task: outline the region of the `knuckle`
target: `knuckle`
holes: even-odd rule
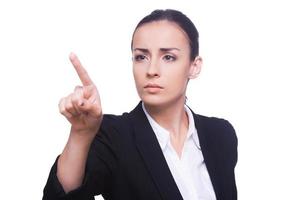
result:
[[[92,106],[90,102],[87,102],[85,105],[85,109],[87,110],[91,110]]]
[[[77,91],[82,89],[82,86],[77,85],[74,89],[74,91]]]
[[[71,102],[72,104],[76,104],[78,101],[78,99],[76,95],[72,95],[71,98]]]
[[[66,110],[61,110],[60,112],[63,116],[68,117],[69,117],[69,115]]]
[[[81,88],[79,89],[78,89],[74,91],[74,95],[72,96],[78,97],[76,98],[83,97],[83,89]]]
[[[64,114],[65,110],[61,109],[58,111],[62,114]]]
[[[102,115],[102,113],[100,112],[96,112],[95,115],[96,118],[100,118]]]
[[[72,95],[71,93],[67,98],[65,102],[65,108],[68,112],[69,111],[73,109],[73,105],[71,100],[73,99],[71,99]]]
[[[65,106],[65,110],[69,112],[70,111],[73,109],[73,105],[71,104],[66,104]]]
[[[58,106],[61,106],[65,100],[65,98],[61,98],[59,101]]]

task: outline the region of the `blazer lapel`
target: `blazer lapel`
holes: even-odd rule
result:
[[[220,188],[218,178],[218,173],[217,164],[215,160],[215,156],[212,150],[211,149],[211,145],[208,137],[207,136],[208,130],[205,130],[204,125],[203,119],[192,111],[196,128],[197,130],[199,140],[205,164],[207,168],[214,190],[217,199],[220,199]]]
[[[152,177],[155,184],[156,184],[157,188],[160,192],[162,199],[171,200],[183,200],[183,199],[173,177],[164,156],[154,132],[142,108],[142,102],[140,101],[136,108],[129,113],[129,116],[134,128],[134,134],[136,142],[137,149],[138,149]]]

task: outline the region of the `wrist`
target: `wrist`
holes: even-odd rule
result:
[[[95,136],[96,135],[92,133],[87,131],[75,131],[71,129],[70,136],[69,134],[68,144],[71,146],[76,146],[76,148],[80,149],[85,148],[83,149],[89,148],[89,147],[93,140]]]

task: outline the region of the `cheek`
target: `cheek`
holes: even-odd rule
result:
[[[174,75],[172,79],[170,79],[171,81],[169,82],[170,86],[172,89],[172,90],[177,91],[181,91],[185,89],[187,80],[183,74],[178,74]]]
[[[172,84],[178,86],[179,84],[179,86],[186,82],[188,78],[189,70],[188,72],[189,67],[184,63],[185,64],[179,63],[177,64],[179,65],[170,66],[170,68],[166,69],[164,73],[165,77],[165,80],[169,82],[169,84]]]
[[[143,76],[143,73],[140,67],[139,69],[137,66],[133,66],[133,74],[135,82],[137,85],[140,84]]]

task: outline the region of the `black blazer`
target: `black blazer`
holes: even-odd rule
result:
[[[85,175],[82,186],[66,194],[58,180],[56,174],[56,170],[57,158],[51,169],[44,191],[43,200],[71,199],[90,200],[94,199],[94,196],[101,194],[105,199],[114,200],[181,200],[183,199],[169,169],[161,148],[142,108],[142,104],[140,101],[135,109],[128,113],[124,113],[119,116],[105,114],[99,132],[91,145],[87,162]],[[226,120],[198,115],[192,111],[205,163],[212,182],[215,193],[218,200],[236,200],[237,198],[234,170],[237,160],[237,138],[234,130],[230,123]]]

